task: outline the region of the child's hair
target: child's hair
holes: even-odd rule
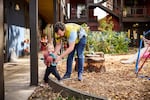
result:
[[[44,33],[42,33],[41,36],[41,37],[45,38],[44,37],[48,35]]]

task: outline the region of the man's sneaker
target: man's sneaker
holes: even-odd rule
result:
[[[78,81],[82,81],[82,74],[78,74]]]
[[[64,75],[62,79],[63,80],[70,79],[70,75]]]

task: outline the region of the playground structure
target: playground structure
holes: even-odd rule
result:
[[[141,50],[142,46],[142,44],[144,40],[141,39],[140,41],[140,45],[138,51],[138,55],[136,60],[135,69],[136,76],[138,77],[139,75],[138,75],[140,71],[143,67],[145,63],[150,57],[150,52],[148,51],[150,47],[149,48],[150,45],[147,46],[142,56],[140,57]],[[150,30],[146,32],[143,34],[143,38],[144,37],[150,33]],[[144,76],[139,76],[142,77],[143,79]],[[149,79],[150,81],[150,78],[148,78]],[[141,62],[141,66],[140,64]],[[143,61],[143,62],[142,63],[142,61]]]

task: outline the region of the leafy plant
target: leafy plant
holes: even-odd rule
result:
[[[112,31],[114,27],[114,22],[113,24],[112,16],[107,16],[105,17],[97,22],[99,22],[99,25],[98,30],[100,30],[102,32]]]
[[[99,31],[95,32],[94,31],[90,33],[89,33],[87,37],[87,45],[86,50],[90,52],[96,52],[103,51],[105,53],[123,53],[128,51],[128,45],[130,41],[127,37],[125,32],[116,32],[112,31],[105,33],[104,31],[103,33]]]
[[[82,25],[86,30],[88,34],[87,35],[87,41],[86,50],[88,53],[92,53],[101,51],[105,53],[123,53],[128,51],[128,44],[130,43],[130,39],[127,38],[127,33],[125,32],[118,32],[112,31],[112,26],[114,25],[110,26],[106,23],[104,23],[103,29],[102,33],[101,31],[90,31],[87,25],[85,24]],[[111,17],[110,17],[107,22],[114,24],[110,21],[111,19]],[[103,20],[104,22],[106,21],[104,20]]]

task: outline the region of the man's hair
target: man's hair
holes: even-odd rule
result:
[[[54,32],[58,32],[59,28],[62,32],[63,31],[65,30],[65,24],[61,22],[57,22],[54,26]]]

